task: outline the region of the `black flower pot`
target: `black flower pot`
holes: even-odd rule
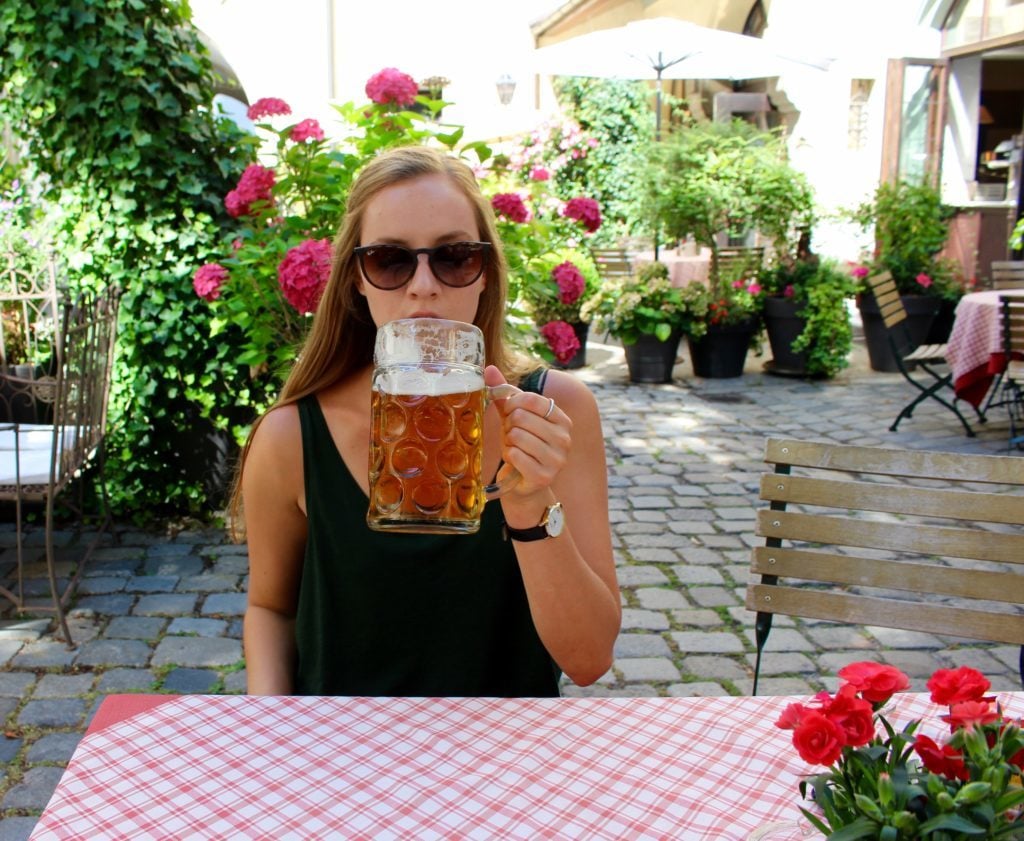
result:
[[[939,308],[930,327],[925,340],[925,344],[944,344],[948,342],[952,329],[955,316],[955,312],[958,302],[955,300],[941,299]]]
[[[556,361],[553,366],[562,369],[577,369],[586,366],[586,347],[589,331],[589,323],[580,322],[570,323],[580,344],[580,348],[573,357],[564,364]]]
[[[704,378],[729,378],[738,377],[742,375],[752,338],[757,329],[757,321],[752,320],[740,324],[730,325],[709,325],[706,334],[697,340],[689,335],[687,339],[694,375]]]
[[[884,372],[899,372],[898,366],[889,344],[887,330],[874,296],[869,294],[860,294],[857,301],[861,316],[866,347],[868,352],[870,366],[872,370]],[[907,328],[913,348],[926,343],[931,326],[940,305],[940,299],[934,296],[914,295],[902,295],[900,298],[907,313]]]
[[[766,332],[772,353],[772,361],[765,364],[765,370],[774,374],[794,376],[807,376],[807,352],[794,352],[792,345],[800,337],[806,326],[806,319],[798,314],[800,305],[790,298],[773,296],[765,298],[763,314]]]
[[[630,381],[638,383],[668,383],[672,381],[672,375],[682,334],[677,330],[672,332],[666,341],[662,342],[656,336],[642,333],[634,344],[624,344],[624,349]]]

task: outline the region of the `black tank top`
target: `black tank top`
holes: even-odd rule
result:
[[[367,498],[336,449],[318,401],[312,395],[297,401],[302,433],[308,530],[296,621],[297,663],[296,694],[314,695],[557,697],[560,673],[536,634],[513,545],[503,537],[500,502],[485,504],[480,531],[472,535],[389,534],[371,531],[366,524]],[[542,380],[537,371],[520,384],[525,390],[540,391]]]

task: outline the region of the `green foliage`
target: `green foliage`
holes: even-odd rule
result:
[[[673,286],[668,278],[668,269],[661,264],[656,263],[642,268],[638,276],[619,282],[606,281],[604,286],[584,307],[585,315],[592,318],[597,325],[619,339],[625,344],[634,344],[641,334],[654,335],[663,342],[677,329],[697,339],[705,333],[709,302],[707,289],[696,281],[683,288]]]
[[[1009,245],[1011,250],[1018,251],[1024,249],[1024,217],[1021,217],[1017,222],[1011,234]]]
[[[628,174],[635,168],[634,160],[653,136],[654,118],[649,86],[643,82],[576,77],[557,79],[556,92],[562,105],[584,132],[597,142],[585,158],[576,162],[558,177],[562,197],[580,193],[593,197],[600,203],[606,222],[594,238],[594,246],[615,246],[624,235],[644,232],[636,226],[641,221],[636,209],[638,198],[636,183]],[[575,189],[567,187],[570,180]]]
[[[192,256],[206,257],[225,218],[222,201],[242,168],[233,125],[212,113],[213,70],[191,22],[187,3],[170,0],[34,0],[30,3],[5,3],[0,10],[0,77],[3,81],[0,114],[18,140],[26,167],[44,188],[42,197],[57,214],[54,245],[75,287],[99,287],[116,283],[124,288],[108,451],[113,507],[118,514],[209,513],[202,482],[209,465],[200,457],[191,469],[182,455],[195,453],[210,428],[230,425],[232,409],[248,385],[225,362],[237,355],[238,334],[228,329],[213,336],[189,281]]]
[[[735,237],[755,229],[772,241],[778,251],[788,253],[800,229],[805,227],[813,209],[813,194],[804,176],[788,164],[784,139],[778,134],[761,131],[737,119],[730,124],[690,121],[660,142],[648,143],[635,176],[643,187],[640,212],[659,233],[677,241],[691,235],[700,243],[717,251],[716,236],[724,232]]]
[[[864,228],[874,227],[876,245],[874,254],[868,265],[870,275],[886,270],[892,274],[898,290],[903,294],[929,294],[952,300],[958,299],[964,292],[963,284],[952,261],[937,257],[948,237],[949,220],[955,211],[942,203],[939,191],[928,184],[902,181],[898,183],[883,183],[877,188],[871,201],[864,202],[852,212],[852,218]]]
[[[806,353],[807,373],[812,376],[834,376],[849,365],[848,356],[852,347],[853,334],[846,302],[856,291],[856,282],[833,260],[807,257],[803,259],[782,261],[762,272],[760,279],[765,294],[787,298],[795,302],[798,308],[797,312],[806,322],[803,330],[791,347],[795,353]]]

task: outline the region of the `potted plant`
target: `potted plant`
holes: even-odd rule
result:
[[[709,304],[707,289],[698,283],[679,289],[668,280],[668,268],[659,262],[643,265],[636,276],[617,282],[607,281],[594,297],[584,305],[583,310],[600,327],[622,342],[631,382],[670,383],[680,340],[683,335],[702,335]]]
[[[730,378],[742,375],[748,353],[752,346],[760,353],[761,314],[765,297],[756,276],[744,276],[730,281],[724,280],[715,283],[709,294],[708,307],[703,332],[687,335],[687,341],[694,375],[706,378]],[[695,287],[704,288],[700,281],[692,281],[687,288]]]
[[[928,183],[901,182],[880,184],[871,201],[861,204],[853,213],[853,219],[864,228],[874,226],[875,246],[872,256],[854,269],[854,276],[862,281],[857,300],[861,314],[871,368],[880,371],[897,371],[898,367],[890,349],[884,324],[873,296],[866,284],[866,277],[886,270],[892,274],[908,314],[908,328],[912,341],[918,344],[943,342],[947,339],[956,303],[964,292],[964,286],[954,261],[938,256],[948,237],[948,222],[953,210],[942,204],[939,191]],[[933,323],[942,312],[940,323],[946,325],[943,332],[931,332]]]
[[[833,377],[848,365],[853,336],[846,300],[855,294],[856,282],[833,260],[820,258],[809,251],[807,237],[803,237],[796,256],[780,259],[761,273],[760,281],[764,294],[763,320],[773,358],[765,367],[769,372],[784,375],[815,377]]]

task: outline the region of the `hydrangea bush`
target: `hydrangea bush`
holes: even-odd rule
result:
[[[531,156],[532,141],[527,140],[519,157],[497,156],[482,173],[484,188],[490,195],[509,267],[509,294],[513,314],[528,318],[537,326],[540,340],[533,343],[533,350],[550,361],[566,364],[581,348],[574,326],[589,321],[582,313],[583,304],[600,286],[600,279],[589,251],[588,240],[602,225],[601,211],[597,202],[586,196],[574,196],[564,202],[553,193],[552,178],[556,161],[543,165]],[[578,154],[589,145],[584,142]]]
[[[373,75],[364,86],[369,103],[335,105],[346,126],[344,142],[333,143],[317,120],[306,117],[295,120],[288,102],[276,97],[259,98],[247,111],[260,134],[245,141],[253,159],[223,200],[226,212],[238,222],[224,231],[218,259],[196,267],[192,276],[193,290],[209,305],[211,332],[240,330],[245,339],[241,355],[232,362],[249,370],[249,391],[238,395],[239,403],[251,407],[254,415],[270,404],[305,335],[330,273],[332,240],[345,210],[347,195],[354,176],[369,159],[387,147],[413,143],[438,142],[452,149],[461,138],[461,128],[450,131],[429,119],[444,103],[418,94],[419,86],[413,78],[394,68],[386,68]],[[475,150],[478,160],[487,158],[488,150],[480,144],[466,144],[461,151]],[[415,103],[423,106],[426,114],[406,110]],[[236,438],[241,439],[246,428],[235,429]]]

